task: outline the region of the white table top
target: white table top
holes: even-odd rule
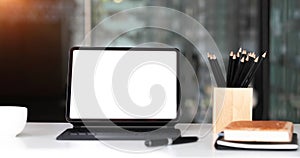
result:
[[[154,148],[148,148],[144,146],[144,141],[57,141],[56,137],[67,128],[71,128],[71,124],[61,123],[27,123],[27,124],[24,130],[20,135],[13,139],[0,139],[0,157],[5,154],[5,157],[50,157],[73,157],[71,158],[79,157],[83,158],[88,157],[141,157],[145,158],[147,157],[151,158],[168,157],[244,157],[300,157],[300,149],[297,151],[235,151],[232,150],[228,151],[215,150],[213,146],[215,137],[211,132],[211,124],[205,124],[202,125],[198,124],[180,124],[175,127],[181,129],[188,129],[183,131],[183,135],[196,135],[200,137],[199,141],[195,143],[176,145]],[[300,132],[300,125],[295,125],[295,132],[299,134]]]

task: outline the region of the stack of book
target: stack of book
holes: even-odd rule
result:
[[[245,150],[298,150],[297,134],[293,132],[293,123],[284,121],[236,121],[229,124],[219,136],[215,143],[215,148],[221,150],[230,150],[234,149]]]

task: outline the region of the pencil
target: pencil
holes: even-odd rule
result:
[[[210,66],[211,66],[211,69],[213,73],[213,76],[215,80],[217,86],[218,88],[221,84],[221,83],[217,74],[215,66],[212,61],[213,59],[211,54],[209,53],[207,53],[208,58]]]
[[[220,86],[218,87],[225,87],[226,86],[226,82],[224,78],[223,74],[221,70],[221,68],[215,55],[213,55],[213,62],[215,66],[218,77],[217,75],[218,79],[219,77],[220,82]]]
[[[234,87],[238,87],[239,86],[237,82],[238,82],[239,77],[242,71],[244,66],[244,62],[245,58],[243,57],[240,61],[237,68],[233,81],[233,85]]]
[[[244,78],[244,79],[241,84],[241,87],[248,87],[248,85],[246,84],[248,81],[248,80],[255,68],[258,63],[259,59],[259,57],[257,57],[252,64],[249,70]]]
[[[263,54],[256,65],[253,71],[247,79],[246,80],[248,81],[246,81],[244,86],[248,86],[250,84],[254,77],[256,72],[261,65],[265,59],[267,54],[267,52],[264,52]]]
[[[236,59],[234,63],[234,68],[232,76],[232,81],[236,73],[236,71],[238,67],[240,60],[240,53],[242,52],[242,48],[238,48],[240,49],[236,52],[235,56],[236,54]],[[233,87],[232,83],[233,84],[231,80],[231,84]]]
[[[246,58],[247,52],[246,50],[243,50],[241,54],[241,58],[244,58],[242,57]]]
[[[231,86],[230,85],[232,69],[233,67],[232,68],[233,62],[233,55],[234,55],[233,51],[231,51],[229,57],[228,65],[227,72],[227,77],[226,81],[227,83],[227,87]]]
[[[237,58],[239,62],[240,60],[240,56],[242,49],[240,48],[236,54],[236,58]]]
[[[249,56],[250,57],[249,60],[250,62],[254,62],[254,61],[256,57],[255,58],[255,53],[253,52],[251,53],[250,51]]]
[[[246,56],[244,63],[244,66],[242,70],[241,69],[241,74],[240,74],[236,84],[237,86],[241,86],[241,82],[242,83],[244,79],[247,74],[247,73],[249,70],[251,66],[251,62],[249,58],[249,56]]]
[[[233,67],[231,77],[231,81],[229,82],[231,82],[230,86],[233,86],[233,80],[236,73],[236,71],[238,67],[239,63],[239,59],[237,58],[237,54],[234,54],[233,59]]]
[[[232,66],[230,76],[229,87],[232,87],[233,85],[233,83],[232,83],[235,73],[236,68],[238,64],[237,65],[238,62],[236,58],[236,57],[235,53],[232,58],[233,62],[232,61]]]
[[[256,53],[254,52],[252,53],[254,60],[256,57]]]
[[[242,52],[242,48],[240,47],[238,51],[240,54]]]

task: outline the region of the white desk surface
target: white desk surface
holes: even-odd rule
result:
[[[211,132],[211,124],[205,124],[202,125],[198,124],[181,124],[176,126],[176,128],[183,129],[188,129],[182,133],[185,135],[198,135],[201,139],[195,143],[176,145],[164,147],[152,148],[148,148],[144,146],[144,141],[57,141],[56,137],[67,128],[71,128],[71,125],[66,123],[27,123],[27,124],[23,132],[15,138],[11,139],[0,138],[0,157],[53,157],[57,158],[64,157],[68,157],[72,158],[79,157],[83,158],[98,157],[121,157],[119,158],[130,157],[156,158],[163,157],[244,157],[300,157],[300,148],[296,151],[232,151],[234,150],[226,151],[216,150],[213,146],[214,140],[214,136]],[[295,132],[300,134],[300,125],[295,125]]]

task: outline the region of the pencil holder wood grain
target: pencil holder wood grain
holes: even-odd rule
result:
[[[213,123],[214,133],[218,133],[222,131],[223,131],[224,127],[228,125],[229,123],[233,121],[244,120],[252,120],[252,104],[253,92],[253,88],[214,88],[213,97]]]

